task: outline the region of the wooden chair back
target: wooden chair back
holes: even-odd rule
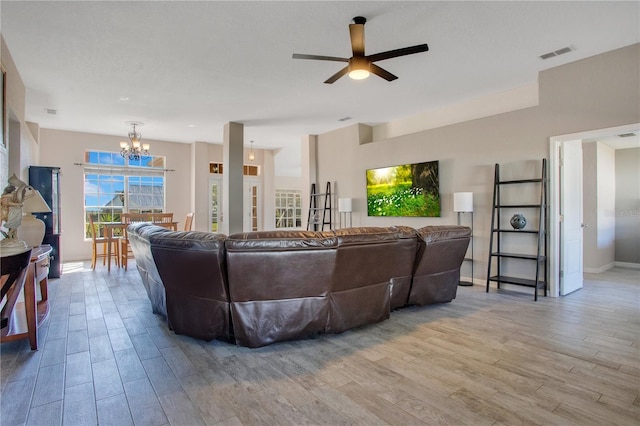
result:
[[[122,222],[127,224],[131,223],[146,222],[153,222],[153,215],[150,213],[122,213],[121,218]]]
[[[191,231],[193,222],[194,214],[195,213],[191,212],[186,215],[186,216],[184,228],[184,231]]]
[[[93,242],[95,243],[99,237],[99,230],[96,229],[96,226],[91,215],[88,215],[89,219],[91,235]]]
[[[152,216],[152,221],[158,223],[169,223],[173,222],[173,213],[154,213]]]

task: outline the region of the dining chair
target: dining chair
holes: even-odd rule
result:
[[[186,216],[184,228],[184,231],[191,231],[193,222],[194,214],[195,213],[191,212],[186,215]]]
[[[153,216],[153,222],[156,223],[172,223],[173,221],[173,213],[155,213],[151,216]]]
[[[148,222],[152,221],[152,214],[148,213],[123,213],[121,216],[121,220],[124,225],[123,228],[123,237],[120,241],[120,266],[124,268],[126,272],[128,269],[128,259],[133,259],[134,255],[128,242],[127,226],[132,223],[144,222]]]
[[[110,267],[111,257],[108,255],[107,244],[112,244],[111,256],[114,257],[116,265],[119,266],[119,246],[118,242],[119,238],[113,238],[101,237],[91,215],[89,215],[90,228],[92,239],[92,252],[91,267],[94,271],[98,257],[103,259],[103,264],[104,266],[108,260],[109,264],[109,269]],[[102,253],[98,253],[98,246],[102,245]]]

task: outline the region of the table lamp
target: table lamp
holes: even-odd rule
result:
[[[43,198],[39,191],[33,189],[32,192],[33,195],[26,198],[23,203],[23,215],[22,222],[17,231],[18,238],[25,242],[30,247],[37,247],[41,245],[44,238],[45,230],[45,225],[43,221],[33,216],[33,213],[49,213],[52,211]]]

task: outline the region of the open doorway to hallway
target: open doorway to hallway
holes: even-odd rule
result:
[[[638,211],[640,204],[640,194],[637,163],[618,173],[614,164],[632,163],[640,152],[640,124],[636,124],[559,136],[550,138],[550,204],[549,208],[550,224],[550,292],[552,296],[564,295],[581,288],[582,272],[598,272],[610,268],[614,265],[640,267],[640,260],[630,255],[640,256],[638,247],[632,247],[640,238],[640,218]],[[590,262],[594,259],[601,261],[604,255],[608,256],[601,266],[594,268]],[[585,242],[576,246],[575,237]],[[575,208],[583,206],[585,210],[576,213]],[[635,178],[627,175],[635,172]],[[618,238],[624,243],[618,245]],[[617,259],[631,260],[625,262]],[[586,153],[581,152],[584,146]]]

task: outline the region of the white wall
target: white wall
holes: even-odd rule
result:
[[[474,192],[475,246],[475,268],[479,279],[486,278],[490,229],[494,163],[500,163],[504,171],[512,176],[532,177],[539,176],[540,159],[548,157],[549,137],[601,128],[613,127],[638,122],[640,115],[640,43],[551,69],[539,73],[540,102],[537,106],[360,145],[359,128],[355,125],[318,136],[318,181],[323,184],[327,181],[337,182],[341,195],[354,198],[353,225],[383,226],[400,224],[418,227],[430,224],[450,224],[457,223],[452,208],[452,192],[469,191]],[[365,169],[433,160],[440,160],[441,218],[384,218],[367,216],[365,203],[366,193]]]
[[[615,154],[616,174],[615,208],[616,212],[615,245],[615,258],[616,264],[622,264],[628,266],[640,267],[640,148],[618,149]]]
[[[5,124],[8,137],[6,138],[7,146],[0,142],[0,179],[4,188],[8,176],[14,173],[24,181],[28,183],[28,165],[38,164],[39,158],[39,149],[38,142],[31,133],[25,120],[25,86],[17,69],[3,38],[0,35],[0,58],[6,72],[6,81],[5,106],[7,110],[8,119]]]
[[[615,196],[616,190],[615,167],[615,150],[609,146],[597,141],[597,171],[598,175],[597,186],[598,199],[597,212],[597,249],[599,256],[598,270],[607,269],[613,266],[615,258]]]
[[[588,227],[583,230],[583,267],[585,272],[598,273],[613,267],[615,257],[615,194],[616,190],[615,169],[615,150],[609,146],[599,142],[589,142],[583,144],[583,221]]]
[[[595,270],[599,267],[597,248],[597,205],[598,201],[597,192],[597,180],[598,176],[597,167],[597,147],[596,142],[588,142],[582,144],[583,152],[583,221],[588,227],[583,229],[583,266],[584,270]]]

